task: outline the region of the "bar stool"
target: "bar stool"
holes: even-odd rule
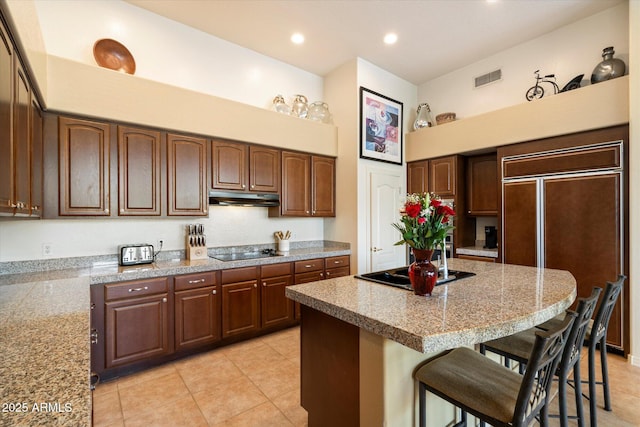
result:
[[[413,376],[419,381],[419,419],[421,427],[426,426],[426,390],[457,406],[462,409],[462,419],[456,426],[466,426],[467,412],[496,427],[526,426],[539,415],[543,426],[547,425],[547,401],[553,377],[565,344],[569,330],[576,316],[574,312],[568,311],[560,327],[553,330],[537,332],[532,352],[529,356],[529,363],[523,376],[466,347],[453,349],[436,356],[418,367]]]
[[[576,416],[570,418],[577,418],[579,427],[584,427],[584,414],[582,402],[582,395],[580,385],[580,353],[591,318],[595,310],[602,288],[594,288],[591,295],[587,298],[579,298],[577,309],[577,317],[569,332],[566,344],[556,371],[559,381],[559,406],[560,426],[568,427],[568,420],[566,394],[569,374],[572,370],[575,385]],[[528,364],[529,357],[535,341],[536,332],[541,329],[533,328],[502,338],[480,344],[480,351],[483,355],[487,351],[501,355],[507,359],[519,361],[521,371],[523,366]]]
[[[587,331],[585,338],[588,343],[589,396],[590,416],[591,427],[597,427],[597,406],[596,385],[602,385],[604,397],[604,409],[608,411],[612,411],[608,375],[607,353],[606,348],[606,339],[609,322],[616,303],[622,290],[626,275],[619,275],[615,282],[608,282],[603,293],[602,300],[592,323]],[[601,369],[602,381],[596,381],[595,365],[596,351],[598,344],[600,347]],[[561,320],[557,317],[536,327],[545,331],[555,329]]]

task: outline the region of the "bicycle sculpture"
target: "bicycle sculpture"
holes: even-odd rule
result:
[[[535,85],[528,89],[526,93],[526,99],[529,101],[542,98],[544,95],[545,91],[541,84],[546,83],[551,84],[553,88],[553,93],[556,94],[559,92],[559,88],[555,81],[555,74],[551,74],[540,77],[538,69],[534,73],[536,77],[536,81]]]
[[[579,88],[581,86],[581,82],[584,75],[582,74],[575,77],[570,81],[560,90],[555,81],[555,74],[551,74],[540,77],[539,70],[535,70],[536,84],[527,90],[526,95],[526,99],[530,101],[544,97],[545,90],[541,85],[541,83],[547,83],[553,85],[554,94]]]

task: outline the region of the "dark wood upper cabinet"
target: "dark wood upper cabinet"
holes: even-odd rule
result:
[[[458,162],[458,156],[450,156],[446,157],[429,160],[430,177],[429,181],[430,191],[441,197],[452,197],[456,195],[457,176]]]
[[[263,192],[278,192],[280,180],[280,150],[229,141],[212,140],[212,177],[211,188],[223,190]]]
[[[0,21],[0,215],[25,217],[41,215],[42,201],[42,112],[36,101],[26,71],[15,50],[9,34]]]
[[[27,78],[23,68],[17,60],[16,65],[14,101],[14,135],[15,182],[16,214],[27,215],[31,214],[31,120],[30,116],[31,104],[31,92]]]
[[[422,161],[412,162],[407,164],[407,193],[425,193],[429,191],[429,179],[428,160],[424,160]]]
[[[64,117],[59,117],[59,134],[59,212],[61,216],[70,215],[109,216],[110,190],[109,152],[110,148],[110,127],[107,123]]]
[[[168,184],[168,216],[208,216],[208,201],[207,197],[208,191],[206,181],[206,151],[207,139],[173,134],[167,134],[167,162]]]
[[[162,169],[161,158],[161,136],[160,132],[150,130],[119,126],[118,131],[118,186],[119,200],[118,215],[126,216],[150,215],[154,216],[161,215],[161,173]]]
[[[282,152],[282,180],[281,205],[279,209],[275,208],[270,210],[270,215],[331,217],[335,215],[335,158],[316,156],[300,153]]]
[[[42,215],[43,199],[43,132],[44,120],[43,113],[40,107],[32,96],[31,111],[31,124],[32,136],[31,140],[32,144],[31,151],[31,215],[39,217]]]
[[[300,153],[282,152],[282,182],[281,205],[280,207],[282,216],[309,216],[311,207],[310,191],[311,169],[311,156]]]
[[[311,156],[311,195],[312,199],[311,204],[311,216],[331,217],[335,215],[335,159],[327,157]]]
[[[218,140],[212,140],[212,188],[216,189],[245,191],[247,189],[248,173],[247,163],[248,145],[244,144]]]
[[[13,97],[14,75],[14,53],[11,42],[6,31],[2,25],[0,25],[0,212],[13,215],[15,207],[14,164],[13,143]]]
[[[249,146],[249,180],[250,186],[248,190],[258,192],[278,192],[280,188],[280,150],[256,146]]]
[[[488,155],[476,156],[467,158],[467,207],[469,215],[484,216],[492,216],[497,215],[498,203],[498,174],[497,157],[495,153]]]

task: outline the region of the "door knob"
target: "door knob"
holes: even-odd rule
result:
[[[382,248],[374,247],[372,249],[373,252],[378,252],[383,250]]]

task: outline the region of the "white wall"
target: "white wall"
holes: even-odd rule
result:
[[[299,93],[306,95],[310,102],[321,100],[323,83],[321,77],[302,70],[155,14],[119,0],[94,0],[88,1],[66,0],[34,0],[48,54],[88,64],[97,66],[93,56],[93,44],[101,38],[112,38],[126,46],[135,59],[137,76],[260,107],[270,107],[275,95],[281,94],[288,99]]]
[[[542,75],[555,74],[557,83],[560,89],[568,82],[579,74],[585,74],[583,85],[588,84],[592,71],[601,60],[602,49],[608,46],[614,46],[617,57],[629,64],[628,11],[628,4],[624,2],[619,5],[525,43],[521,44],[463,68],[420,85],[418,89],[418,101],[429,103],[434,116],[444,112],[456,112],[458,118],[463,118],[526,102],[525,93],[535,82],[534,71],[538,69]],[[474,78],[497,69],[502,69],[502,80],[477,89],[473,88]]]
[[[358,85],[403,103],[403,150],[404,148],[404,135],[411,127],[415,116],[412,112],[412,106],[416,105],[417,99],[417,90],[416,86],[363,59],[358,59]],[[361,250],[359,253],[357,263],[359,272],[367,271],[369,252],[371,246],[369,228],[369,222],[365,218],[370,219],[369,196],[366,192],[367,188],[366,184],[369,179],[368,173],[373,169],[381,171],[390,171],[399,172],[402,177],[406,176],[406,165],[397,165],[358,158],[357,168],[358,172],[358,207],[359,212],[357,224],[358,232],[358,246]],[[402,251],[398,251],[398,266],[406,264],[406,254]],[[406,193],[406,179],[402,179],[402,194]],[[357,120],[359,126],[359,110]],[[359,140],[357,146],[359,151]]]

